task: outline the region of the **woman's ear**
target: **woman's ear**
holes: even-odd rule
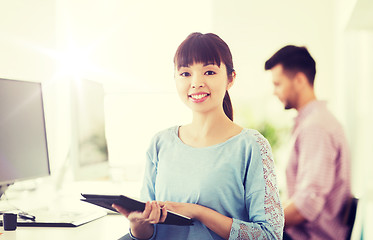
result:
[[[230,82],[228,79],[229,82],[228,82],[226,90],[229,90],[233,85],[235,81],[236,77],[236,72],[234,71],[233,70]]]

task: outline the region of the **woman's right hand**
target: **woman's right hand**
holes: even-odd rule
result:
[[[112,208],[114,208],[120,213],[126,217],[131,223],[131,225],[133,224],[137,225],[138,224],[155,224],[159,223],[164,222],[167,216],[167,212],[166,208],[160,206],[163,205],[161,202],[154,201],[150,202],[146,202],[146,203],[144,211],[142,212],[135,211],[131,212],[117,205],[113,204]]]
[[[120,213],[126,217],[130,222],[130,227],[132,235],[140,239],[148,239],[152,237],[154,230],[153,224],[164,222],[167,216],[167,212],[166,208],[161,208],[160,204],[161,202],[152,201],[146,203],[145,208],[143,212],[133,211],[131,212],[117,205],[113,204],[112,207],[116,209]]]

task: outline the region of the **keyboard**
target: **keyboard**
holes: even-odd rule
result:
[[[28,214],[35,216],[35,220],[25,219],[18,217],[17,220],[17,226],[24,227],[77,227],[87,223],[105,216],[108,214],[104,211],[98,210],[99,211],[92,210],[76,211],[78,210],[71,211],[57,210],[43,209],[39,209],[28,212]],[[0,221],[0,226],[2,226],[2,221]]]

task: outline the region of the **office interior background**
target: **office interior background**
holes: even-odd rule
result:
[[[237,122],[245,127],[275,129],[270,138],[272,142],[281,187],[284,183],[284,168],[286,164],[286,141],[296,112],[292,110],[285,111],[273,92],[270,73],[264,71],[264,62],[277,50],[287,44],[303,45],[307,47],[317,63],[315,86],[317,97],[328,102],[328,106],[344,126],[351,150],[352,183],[353,193],[365,200],[365,212],[373,213],[373,160],[372,134],[373,110],[371,104],[373,100],[373,3],[368,0],[286,0],[282,1],[268,0],[263,1],[241,0],[193,0],[183,1],[163,0],[157,1],[93,0],[22,0],[14,1],[0,0],[0,78],[42,82],[43,88],[46,124],[52,177],[59,175],[64,168],[71,149],[73,119],[71,93],[71,85],[85,79],[101,83],[104,87],[105,132],[108,150],[110,178],[116,181],[141,181],[146,148],[155,133],[170,126],[185,123],[190,120],[190,111],[178,99],[173,80],[173,55],[181,41],[191,32],[212,32],[217,34],[230,45],[237,74],[236,83],[230,92]],[[364,216],[371,220],[373,216]]]

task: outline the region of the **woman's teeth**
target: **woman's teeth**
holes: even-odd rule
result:
[[[189,97],[191,97],[195,99],[200,99],[207,96],[209,94],[200,94],[196,95],[192,95]]]

